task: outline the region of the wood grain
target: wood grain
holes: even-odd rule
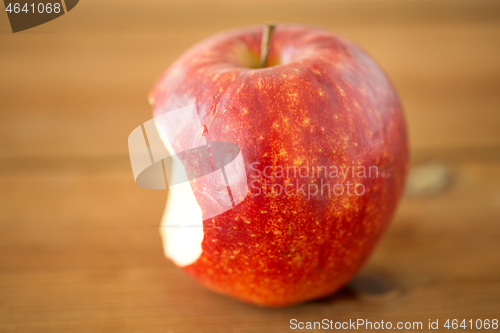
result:
[[[147,2],[82,0],[70,13],[45,25],[12,35],[5,15],[0,12],[0,332],[288,332],[290,318],[302,321],[365,319],[376,321],[423,321],[425,329],[428,320],[500,318],[500,128],[500,2],[496,1],[297,1],[202,1],[168,2],[157,0]],[[356,41],[377,59],[396,85],[406,110],[414,166],[436,161],[449,169],[452,181],[444,191],[432,196],[404,197],[390,228],[363,270],[348,287],[326,299],[280,310],[255,308],[203,289],[163,257],[158,227],[166,195],[164,191],[143,190],[134,184],[128,158],[127,137],[131,130],[152,116],[145,96],[155,79],[183,50],[203,38],[228,28],[268,22],[295,22],[320,26]]]

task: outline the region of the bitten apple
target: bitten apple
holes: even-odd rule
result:
[[[166,255],[189,274],[208,288],[244,301],[265,306],[286,306],[328,295],[339,289],[351,279],[373,249],[392,216],[402,191],[407,168],[407,142],[404,116],[395,90],[377,63],[359,47],[348,40],[318,28],[296,25],[278,25],[269,37],[269,55],[262,57],[263,27],[252,27],[221,33],[194,46],[176,60],[159,79],[150,95],[155,116],[188,105],[195,104],[206,142],[231,142],[241,147],[249,193],[243,201],[223,214],[204,220],[196,196],[196,184],[185,183],[182,189],[169,194],[162,224],[197,222],[203,228],[161,228]],[[175,144],[162,136],[171,154],[176,154]],[[156,123],[160,134],[167,124]],[[209,194],[216,191],[208,186],[204,191]]]

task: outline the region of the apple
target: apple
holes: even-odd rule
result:
[[[407,138],[403,111],[394,88],[375,61],[351,41],[317,28],[299,25],[278,25],[274,30],[252,27],[224,32],[198,43],[178,58],[157,81],[150,95],[157,128],[170,154],[180,154],[185,141],[203,139],[208,143],[227,142],[239,146],[246,194],[238,200],[231,196],[233,206],[222,214],[204,218],[208,206],[199,193],[218,199],[221,189],[211,183],[188,182],[170,188],[161,229],[166,256],[199,282],[210,289],[243,301],[263,306],[282,307],[326,296],[336,291],[349,281],[367,258],[390,221],[402,191],[407,170]],[[160,116],[189,105],[194,105],[202,130],[188,136],[171,132],[172,125]],[[169,228],[175,224],[200,226],[197,228]]]

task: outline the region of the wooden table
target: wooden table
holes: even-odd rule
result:
[[[315,1],[259,1],[199,0],[177,1],[85,0],[66,15],[47,24],[12,35],[5,13],[0,16],[0,332],[278,332],[290,330],[290,320],[317,321],[327,318],[339,322],[360,319],[397,322],[423,322],[425,332],[429,321],[439,320],[441,330],[446,319],[500,319],[500,1]],[[435,162],[444,168],[452,181],[434,193],[425,192],[405,196],[386,235],[356,279],[346,289],[326,299],[279,310],[253,307],[205,290],[163,257],[158,227],[167,191],[144,190],[135,185],[128,158],[127,136],[135,127],[152,117],[146,96],[153,82],[171,61],[194,42],[224,29],[271,21],[313,24],[337,32],[359,43],[377,59],[396,85],[406,110],[412,150],[412,165],[416,167]]]

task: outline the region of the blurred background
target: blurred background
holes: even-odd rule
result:
[[[500,2],[496,0],[452,1],[367,0],[305,1],[266,0],[108,1],[82,0],[70,13],[40,26],[13,35],[5,12],[0,14],[0,332],[288,332],[290,319],[316,321],[326,318],[338,321],[360,318],[389,321],[419,321],[455,319],[499,319],[500,307],[500,37]],[[134,128],[151,118],[151,110],[146,97],[154,81],[173,60],[195,42],[226,29],[269,22],[313,24],[354,40],[376,59],[396,86],[406,113],[411,149],[412,167],[406,193],[388,231],[357,278],[350,285],[332,297],[282,310],[260,309],[205,290],[164,258],[157,226],[164,209],[166,191],[143,190],[134,184],[128,153],[127,137]]]

